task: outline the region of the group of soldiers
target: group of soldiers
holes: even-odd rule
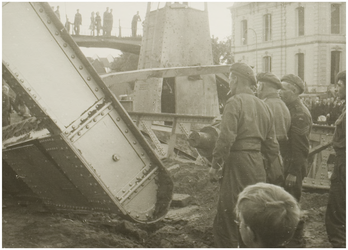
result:
[[[212,163],[209,173],[211,181],[220,180],[219,200],[213,229],[216,247],[241,247],[245,246],[241,238],[234,211],[238,197],[245,187],[260,182],[266,182],[281,186],[299,202],[301,197],[302,181],[306,174],[310,144],[309,140],[312,124],[312,118],[310,113],[298,96],[304,92],[304,83],[301,78],[293,74],[287,74],[280,79],[272,73],[260,73],[256,75],[250,67],[243,63],[233,63],[230,70],[230,89],[232,97],[226,103],[220,127],[221,132],[215,145]],[[329,240],[334,247],[345,247],[345,107],[336,123],[336,128],[333,140],[333,146],[336,152],[336,161],[331,181],[331,186],[325,222]],[[285,247],[305,247],[303,236],[304,220],[300,219],[291,241],[283,243]],[[345,71],[339,73],[337,77],[338,95],[341,99],[345,99]],[[222,165],[222,177],[220,169]]]

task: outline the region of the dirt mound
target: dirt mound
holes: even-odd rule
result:
[[[125,221],[116,215],[100,213],[86,214],[53,213],[48,211],[38,202],[27,204],[15,197],[3,194],[3,228],[2,233],[3,247],[63,248],[88,248],[93,247],[104,248],[108,247],[127,248],[153,248],[157,247],[170,248],[178,247],[183,248],[191,248],[195,247],[206,248],[214,247],[212,229],[212,224],[216,211],[218,184],[209,182],[208,177],[208,168],[196,165],[192,162],[185,162],[168,160],[163,163],[169,170],[175,183],[174,192],[181,194],[189,194],[192,199],[190,205],[182,208],[171,208],[164,219],[154,224],[138,224]],[[328,196],[327,192],[323,193],[303,192],[301,204],[306,223],[305,228],[305,237],[307,241],[307,247],[331,247],[328,242],[324,224],[324,218]]]

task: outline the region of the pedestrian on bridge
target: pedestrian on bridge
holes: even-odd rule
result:
[[[95,16],[94,14],[96,13],[92,12],[91,15],[91,21],[89,29],[91,30],[91,35],[94,36],[95,36]]]
[[[109,22],[108,23],[109,13],[109,7],[107,7],[106,10],[103,15],[103,35],[104,37],[107,33]]]
[[[111,36],[111,33],[113,25],[113,13],[112,15],[113,10],[111,8],[110,11],[108,14],[108,25],[107,32],[107,36]]]
[[[65,28],[67,31],[69,35],[70,33],[70,25],[72,24],[69,20],[67,16],[66,17]]]
[[[74,25],[74,30],[76,35],[79,35],[80,33],[80,25],[82,25],[82,17],[80,13],[79,14],[79,9],[77,9],[77,13],[75,14]]]
[[[136,37],[137,29],[137,22],[140,21],[141,21],[140,14],[139,16],[139,11],[137,11],[137,14],[133,16],[132,23],[132,37]]]
[[[345,103],[341,114],[335,123],[336,126],[332,142],[336,155],[334,169],[331,178],[331,183],[327,208],[325,218],[326,229],[330,243],[335,248],[346,248],[346,112]],[[336,77],[337,87],[337,95],[343,102],[346,98],[346,70],[345,70],[338,73]]]
[[[55,12],[55,13],[59,20],[60,20],[60,15],[59,6],[57,6],[57,8]]]
[[[95,23],[96,30],[97,32],[97,36],[101,35],[100,34],[100,30],[102,29],[102,22],[99,12],[96,12]]]

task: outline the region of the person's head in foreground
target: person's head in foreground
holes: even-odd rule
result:
[[[275,185],[264,183],[258,183],[254,185],[247,186],[239,195],[235,210],[237,219],[236,223],[238,224],[241,237],[244,243],[248,247],[253,247],[264,248],[279,247],[286,244],[292,237],[300,218],[300,210],[297,202],[293,196],[280,187]]]

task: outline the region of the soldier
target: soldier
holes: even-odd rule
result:
[[[279,144],[280,150],[280,155],[283,156],[288,139],[287,134],[290,128],[291,122],[290,112],[284,102],[280,98],[278,92],[282,87],[280,80],[277,76],[269,72],[267,73],[260,73],[256,76],[258,83],[257,93],[258,97],[264,101],[269,107],[273,114],[276,134],[277,140]],[[279,156],[273,164],[272,162],[272,168],[274,171],[279,170],[277,176],[269,176],[275,178],[272,180],[267,180],[267,182],[278,185],[283,186],[283,167],[282,160]]]
[[[293,74],[287,74],[281,80],[283,89],[280,92],[280,96],[287,106],[290,112],[291,118],[291,126],[288,135],[289,139],[284,154],[284,168],[285,178],[284,188],[300,202],[302,186],[302,181],[305,176],[308,164],[309,144],[309,136],[312,125],[312,119],[310,113],[303,103],[299,100],[299,95],[304,92],[304,84],[301,78]],[[300,247],[305,247],[305,242],[302,236],[303,232],[304,221],[301,219],[289,246]]]
[[[331,183],[329,197],[325,219],[326,228],[329,240],[333,247],[344,248],[346,247],[346,110],[344,105],[342,112],[335,124],[335,130],[333,138],[333,145],[336,155],[336,159],[332,176],[331,177]],[[338,73],[336,77],[338,95],[341,100],[345,100],[346,96],[346,70],[345,70]]]
[[[239,236],[234,211],[238,195],[246,186],[266,181],[266,175],[263,162],[262,154],[272,163],[279,153],[279,147],[276,138],[272,113],[266,104],[254,95],[252,89],[256,86],[256,81],[254,73],[250,67],[243,63],[235,63],[231,66],[230,81],[230,88],[232,97],[227,101],[223,114],[220,128],[221,132],[217,140],[213,153],[212,165],[209,171],[210,178],[213,182],[219,179],[219,174],[220,163],[224,160],[224,165],[222,171],[223,177],[221,181],[217,211],[213,226],[213,230],[216,247],[236,247],[243,244]]]

